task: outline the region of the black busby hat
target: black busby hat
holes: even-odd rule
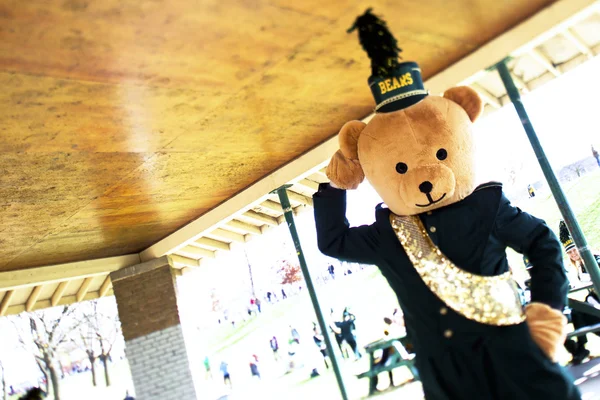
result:
[[[357,18],[348,33],[358,28],[360,44],[370,57],[372,73],[368,80],[369,85],[375,99],[377,112],[392,112],[406,108],[422,100],[428,93],[424,88],[420,69],[416,62],[399,62],[399,54],[402,50],[398,46],[396,40],[389,31],[385,22],[371,13],[372,9],[368,8],[365,13]]]
[[[576,246],[569,232],[565,222],[562,219],[559,224],[559,236],[560,240],[564,247],[565,251],[568,251],[576,247]]]

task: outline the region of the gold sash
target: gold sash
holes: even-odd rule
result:
[[[418,216],[409,216],[403,217],[390,213],[390,222],[400,242],[417,272],[431,291],[436,295],[449,307],[466,318],[485,324],[501,326],[518,324],[526,320],[515,282],[510,271],[497,276],[484,276],[472,274],[457,267],[446,257],[442,253],[432,241]]]

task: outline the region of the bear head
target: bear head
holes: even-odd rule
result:
[[[359,121],[351,121],[345,124],[339,134],[340,149],[333,157],[327,169],[327,175],[334,185],[343,189],[354,189],[366,178],[392,212],[398,215],[415,215],[460,201],[473,192],[475,185],[473,123],[482,112],[482,102],[475,91],[467,87],[455,87],[445,92],[443,96],[428,96],[419,102],[402,110],[386,113],[378,113],[366,124]]]

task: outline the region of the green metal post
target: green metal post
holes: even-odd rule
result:
[[[544,152],[522,102],[520,96],[519,92],[515,85],[505,60],[495,65],[497,70],[507,91],[508,95],[516,110],[534,151],[560,211],[578,249],[587,270],[590,274],[596,293],[600,293],[600,270],[574,214]]]
[[[328,354],[331,361],[343,400],[348,400],[347,394],[339,366],[338,362],[337,353],[331,341],[329,330],[324,318],[309,271],[307,267],[300,243],[299,237],[295,226],[293,213],[287,193],[286,188],[292,185],[285,185],[276,190],[280,200],[286,221],[296,249],[301,268],[320,328],[324,338]]]

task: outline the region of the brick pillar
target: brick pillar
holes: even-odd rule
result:
[[[175,277],[167,256],[161,258],[126,268],[112,273],[111,277],[126,346],[126,353],[131,369],[137,400],[163,400],[188,399],[193,400],[197,398],[188,358],[178,311]]]

